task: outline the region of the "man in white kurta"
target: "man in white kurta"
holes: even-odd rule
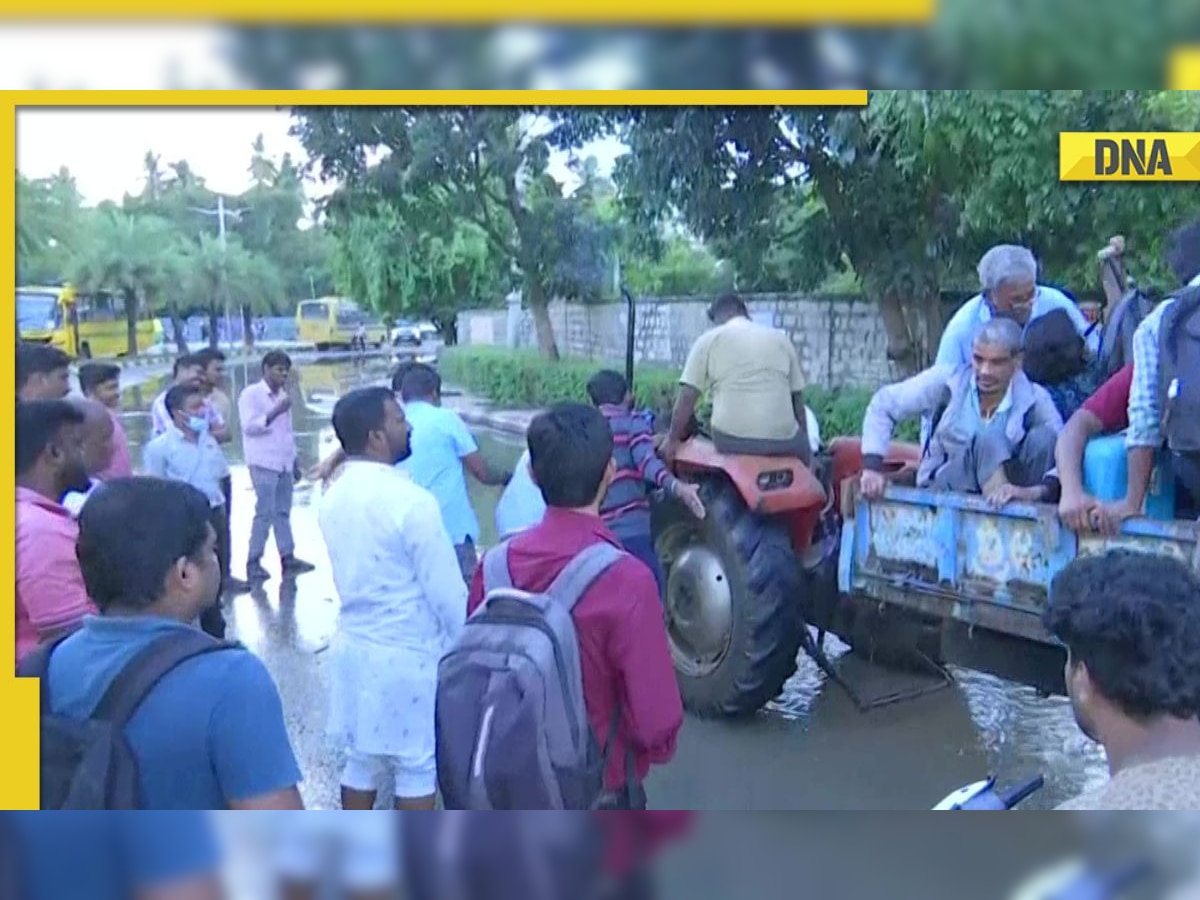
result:
[[[435,499],[394,465],[409,454],[409,428],[399,404],[386,388],[364,388],[345,395],[335,406],[332,423],[349,461],[319,501],[319,523],[326,543],[341,604],[333,650],[329,731],[347,743],[348,759],[342,778],[342,802],[345,809],[372,809],[381,778],[393,776],[397,807],[401,809],[433,808],[436,791],[435,708],[438,663],[459,635],[465,621],[467,592],[454,550]]]

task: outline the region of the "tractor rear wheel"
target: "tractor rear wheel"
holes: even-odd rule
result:
[[[708,516],[698,522],[677,502],[667,501],[655,507],[655,545],[666,574],[665,602],[668,639],[684,704],[693,713],[707,717],[734,717],[752,714],[780,694],[787,679],[796,671],[804,624],[799,605],[800,572],[784,522],[752,513],[729,481],[714,478],[701,487]]]

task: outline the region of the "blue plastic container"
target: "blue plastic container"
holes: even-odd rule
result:
[[[1112,502],[1125,498],[1127,483],[1127,459],[1124,433],[1093,438],[1086,446],[1083,464],[1083,477],[1085,490],[1101,502]],[[1145,514],[1149,519],[1168,520],[1175,518],[1175,499],[1174,480],[1169,453],[1162,451],[1153,470],[1145,504]]]

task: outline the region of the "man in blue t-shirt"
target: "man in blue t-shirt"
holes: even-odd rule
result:
[[[218,900],[223,894],[219,877],[220,854],[208,812],[112,812],[103,816],[74,812],[0,812],[0,843],[13,854],[2,867],[5,887],[16,887],[14,895],[25,900],[61,900],[86,897],[90,900]]]
[[[48,676],[55,714],[83,720],[92,714],[111,682],[135,655],[157,639],[188,628],[217,600],[222,576],[215,552],[217,536],[209,520],[209,501],[199,490],[181,482],[145,477],[111,481],[83,507],[79,522],[78,556],[87,592],[101,612],[53,651]],[[302,778],[287,734],[279,692],[262,661],[240,646],[187,659],[162,678],[141,703],[124,732],[138,764],[142,804],[148,809],[303,809],[297,786]]]
[[[512,472],[495,470],[488,463],[459,413],[441,406],[441,378],[433,367],[419,362],[399,366],[392,378],[392,390],[401,401],[410,427],[411,455],[397,466],[409,474],[415,483],[432,493],[437,501],[446,528],[454,544],[464,579],[469,583],[478,562],[477,544],[480,536],[480,526],[469,497],[465,475],[467,471],[483,485],[505,486],[512,478]],[[347,457],[339,447],[310,472],[310,478],[328,483]]]
[[[431,492],[438,502],[446,528],[455,546],[464,578],[469,582],[478,561],[476,546],[480,533],[480,526],[468,495],[465,473],[469,473],[483,485],[505,486],[512,477],[511,473],[491,470],[461,416],[456,412],[441,406],[441,380],[436,370],[427,365],[417,364],[408,368],[398,386],[411,432],[411,455],[397,465],[409,473],[415,482]]]

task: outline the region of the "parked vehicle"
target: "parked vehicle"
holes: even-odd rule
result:
[[[26,286],[17,288],[15,299],[18,334],[21,340],[55,346],[74,358],[121,357],[127,355],[129,347],[128,333],[129,329],[123,300],[107,291],[81,295],[70,283],[51,286]],[[155,343],[157,323],[154,318],[139,318],[134,325],[136,345],[139,353],[146,351]]]
[[[387,335],[386,327],[379,319],[363,310],[353,300],[337,297],[325,297],[317,299],[302,301],[297,306],[296,318],[298,340],[304,343],[312,343],[319,352],[334,348],[351,348],[354,344],[361,325],[366,329],[366,344],[380,349],[384,345]]]

